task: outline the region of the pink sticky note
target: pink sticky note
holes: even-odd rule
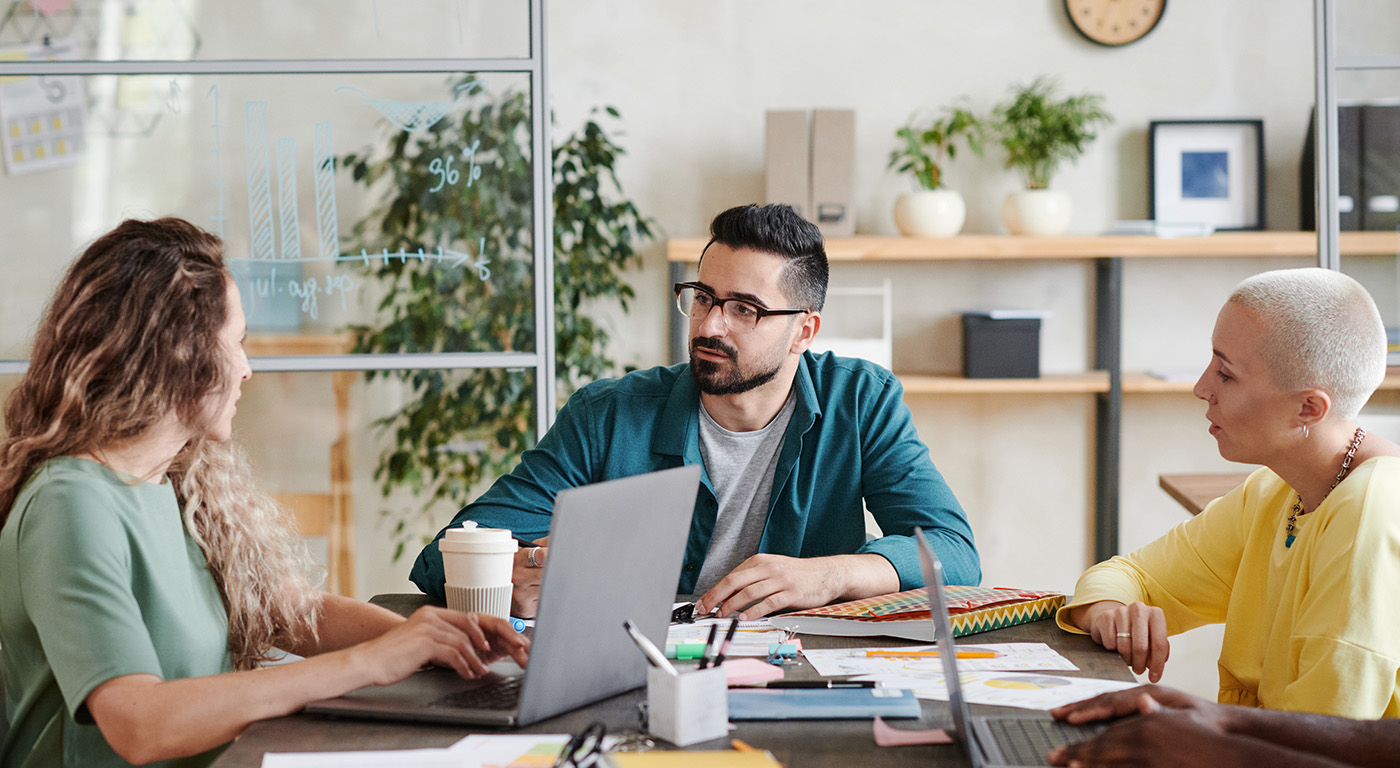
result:
[[[944,729],[909,730],[892,728],[881,717],[875,716],[873,723],[874,742],[879,746],[884,747],[893,746],[950,744],[954,741]]]
[[[728,686],[751,685],[782,679],[784,675],[784,669],[756,658],[736,658],[725,661],[722,666],[725,671]]]

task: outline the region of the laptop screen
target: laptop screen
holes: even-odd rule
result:
[[[929,597],[930,611],[949,698],[950,705],[958,740],[964,747],[974,767],[978,768],[983,762],[982,755],[970,736],[970,714],[963,696],[956,663],[956,650],[944,588],[943,567],[920,528],[915,527],[914,532],[919,548],[921,565]]]

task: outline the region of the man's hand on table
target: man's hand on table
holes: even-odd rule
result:
[[[802,558],[770,554],[759,554],[748,558],[697,600],[695,610],[696,616],[716,611],[722,618],[737,614],[741,620],[750,620],[785,610],[797,610],[825,605],[838,600],[851,599],[897,591],[899,582],[898,575],[889,561],[879,555],[865,554]]]

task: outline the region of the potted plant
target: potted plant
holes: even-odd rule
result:
[[[1103,108],[1101,95],[1081,94],[1057,101],[1052,96],[1057,84],[1042,76],[1029,85],[1014,87],[1012,98],[994,108],[994,127],[998,140],[1007,153],[1005,167],[1019,171],[1026,189],[1010,194],[1003,207],[1003,218],[1012,234],[1055,235],[1067,232],[1072,205],[1067,194],[1049,188],[1054,174],[1064,161],[1074,162],[1097,137],[1096,129],[1112,122],[1112,117]]]
[[[482,89],[446,118],[422,132],[393,131],[384,145],[340,158],[355,182],[383,195],[377,207],[355,224],[345,252],[431,253],[438,248],[490,254],[489,279],[473,270],[438,268],[431,259],[380,259],[364,269],[381,293],[371,324],[354,328],[356,352],[514,351],[533,345],[533,274],[530,263],[533,184],[529,156],[530,107],[528,94],[510,90],[495,95]],[[397,489],[410,491],[412,500],[381,511],[392,527],[396,560],[424,527],[422,521],[446,519],[442,506],[461,507],[475,489],[515,466],[521,452],[535,443],[533,386],[528,376],[506,369],[370,371],[366,378],[396,380],[407,391],[403,407],[376,423],[392,440],[379,459],[374,475],[387,502]],[[621,273],[640,264],[638,250],[652,235],[652,225],[624,194],[613,171],[623,151],[604,130],[604,120],[594,115],[580,129],[558,140],[547,162],[552,162],[556,387],[561,401],[584,383],[616,371],[605,350],[610,334],[587,311],[599,302],[618,304],[625,313],[633,291]],[[441,158],[459,153],[469,146],[475,170],[449,174]],[[467,74],[459,88],[475,81]]]
[[[959,137],[964,140],[971,151],[981,156],[983,125],[975,115],[963,108],[946,108],[943,116],[920,129],[914,116],[895,132],[900,144],[891,152],[888,168],[910,173],[920,186],[919,190],[902,194],[897,198],[894,209],[895,222],[900,231],[906,236],[952,236],[961,231],[965,218],[965,204],[959,192],[943,187],[943,164],[955,157]]]

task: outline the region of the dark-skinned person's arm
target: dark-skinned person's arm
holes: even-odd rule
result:
[[[1365,768],[1400,765],[1400,720],[1360,720],[1322,715],[1222,705],[1162,686],[1150,685],[1106,694],[1051,710],[1055,718],[1077,724],[1112,718],[1125,718],[1094,739],[1050,753],[1053,764],[1090,767],[1113,765],[1182,766],[1207,766],[1265,764],[1272,768],[1357,766]]]

